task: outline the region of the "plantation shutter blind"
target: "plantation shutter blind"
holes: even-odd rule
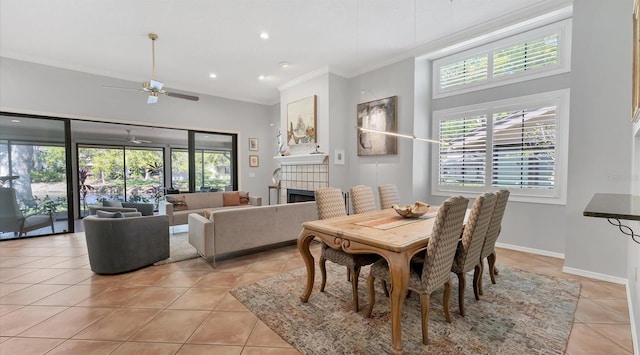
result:
[[[557,64],[558,60],[558,35],[554,34],[546,37],[518,44],[504,49],[498,50],[493,53],[493,77],[499,77],[529,70],[532,70],[552,65]]]
[[[472,57],[441,66],[439,71],[440,75],[440,89],[443,90],[477,83],[488,80],[488,54],[483,54]]]
[[[493,114],[492,165],[492,173],[491,186],[500,188],[551,189],[555,187],[556,135],[557,122],[556,117],[556,106],[548,106]]]
[[[478,115],[478,116],[450,119],[440,121],[439,140],[444,143],[439,146],[439,184],[451,186],[484,186],[486,179],[486,155],[487,115]]]

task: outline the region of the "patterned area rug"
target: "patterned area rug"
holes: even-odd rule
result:
[[[199,256],[196,249],[188,242],[188,233],[182,233],[178,234],[174,234],[170,235],[170,257],[164,260],[159,261],[153,264],[156,266],[176,262],[195,258]]]
[[[458,315],[457,280],[454,274],[450,305],[453,324],[445,321],[442,305],[442,288],[432,294],[429,321],[430,346],[422,346],[419,296],[415,293],[405,300],[402,323],[402,337],[405,354],[564,354],[580,292],[580,282],[558,279],[500,266],[496,285],[492,285],[485,268],[484,293],[479,302],[475,300],[471,285],[472,273],[468,274],[465,296],[465,317]],[[368,300],[366,285],[367,268],[362,269],[359,292],[361,312],[355,313],[352,309],[350,284],[346,279],[346,269],[327,262],[327,286],[324,293],[319,292],[319,271],[316,265],[316,282],[308,303],[301,303],[299,297],[303,290],[306,278],[306,269],[297,269],[232,291],[233,295],[274,331],[304,354],[379,354],[391,352],[390,312],[389,299],[384,296],[380,284],[376,282],[376,301],[371,318],[364,318],[362,309],[366,309]]]

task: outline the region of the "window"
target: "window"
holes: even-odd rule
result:
[[[438,98],[531,79],[570,71],[570,41],[571,23],[569,19],[560,22],[507,38],[454,55],[434,61],[433,66],[434,77],[433,88],[433,97]]]
[[[557,91],[434,112],[434,130],[443,144],[438,149],[434,149],[433,171],[438,173],[433,180],[434,195],[449,195],[453,193],[478,193],[505,188],[509,189],[516,200],[564,204],[566,200],[565,184],[567,167],[566,158],[568,151],[567,147],[569,98],[569,90]]]

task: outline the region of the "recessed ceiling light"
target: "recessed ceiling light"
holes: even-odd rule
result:
[[[269,38],[269,34],[268,33],[263,31],[263,32],[260,33],[260,38],[265,39],[265,40]]]
[[[20,123],[21,121],[16,119],[12,119],[11,122],[14,123]]]
[[[209,77],[213,79],[217,78],[217,75],[215,73],[211,73],[210,72]]]
[[[289,65],[289,63],[285,61],[283,61],[278,64],[283,68],[287,68]]]
[[[266,78],[266,76],[264,75],[260,75],[258,78],[258,80],[265,80]]]

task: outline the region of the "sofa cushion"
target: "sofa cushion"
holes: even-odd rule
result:
[[[249,205],[249,193],[247,192],[239,192],[239,200],[240,198],[239,204],[242,205]]]
[[[103,206],[108,207],[123,207],[122,202],[118,200],[104,200],[103,202]]]
[[[183,211],[188,209],[187,203],[186,202],[183,196],[166,196],[166,201],[172,204],[173,206],[173,210],[176,211]]]
[[[110,212],[99,210],[96,213],[97,217],[100,218],[124,218],[124,214],[121,212]]]
[[[240,196],[239,192],[235,191],[233,192],[225,192],[223,195],[223,206],[236,206],[240,205]]]

